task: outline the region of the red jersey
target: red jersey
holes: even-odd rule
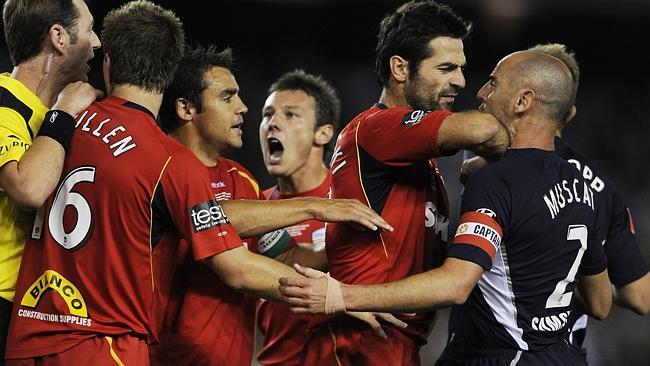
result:
[[[315,316],[303,315],[298,315],[291,312],[287,304],[268,301],[261,299],[257,311],[258,328],[264,336],[263,347],[258,356],[258,361],[265,365],[281,365],[285,366],[300,365],[303,348],[308,337],[309,329],[309,324]],[[298,243],[312,243],[325,246],[325,223],[315,220],[309,220],[287,228],[287,230]],[[266,198],[270,200],[300,197],[316,197],[327,198],[329,190],[330,174],[317,188],[294,195],[281,194],[277,186],[264,191]]]
[[[441,155],[437,145],[437,135],[441,123],[451,113],[446,111],[415,111],[404,108],[390,108],[377,104],[352,120],[341,132],[334,152],[330,169],[332,175],[331,198],[353,198],[366,203],[395,228],[394,232],[361,232],[346,224],[328,223],[326,237],[326,250],[331,276],[345,283],[354,284],[375,284],[395,281],[442,265],[446,248],[448,219],[448,202],[445,188],[434,158]],[[434,316],[433,312],[403,318],[410,325],[404,331],[420,337],[423,343]]]
[[[295,225],[290,226],[286,228],[290,235],[294,238],[297,243],[311,243],[324,246],[325,242],[325,223],[317,220],[308,220]],[[264,196],[267,200],[284,199],[299,197],[317,197],[326,198],[328,197],[330,181],[330,177],[328,174],[326,178],[318,187],[311,190],[293,195],[280,193],[278,186],[274,186],[264,191]]]
[[[165,282],[176,252],[163,237],[172,236],[188,239],[194,260],[203,259],[241,245],[242,241],[227,220],[209,187],[207,174],[202,165],[190,151],[162,133],[157,126],[153,114],[140,105],[115,97],[109,97],[92,105],[79,116],[57,190],[49,199],[35,222],[32,237],[27,243],[20,270],[7,347],[7,358],[27,358],[62,352],[92,337],[130,335],[152,342],[157,338],[155,311],[159,291],[166,292],[170,284]]]
[[[153,363],[176,365],[233,365],[250,366],[253,354],[255,321],[255,306],[257,299],[232,289],[225,284],[208,268],[200,263],[188,260],[179,269],[176,275],[161,337],[161,346],[164,350],[162,357]],[[216,200],[245,199],[263,199],[257,182],[247,170],[234,161],[220,157],[216,166],[208,168],[210,175],[210,183]],[[247,239],[246,244],[250,250],[256,252],[257,240]],[[186,247],[186,242],[180,245]]]

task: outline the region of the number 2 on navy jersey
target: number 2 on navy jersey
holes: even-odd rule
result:
[[[63,180],[56,190],[56,194],[48,215],[48,228],[51,235],[54,240],[63,247],[70,250],[74,249],[86,242],[92,231],[92,211],[88,202],[82,194],[73,190],[74,186],[83,182],[87,182],[94,183],[95,175],[95,167],[87,166],[81,166],[71,171]],[[67,232],[64,227],[64,211],[70,204],[76,211],[76,221],[71,231]],[[37,213],[32,234],[32,238],[39,239],[41,234],[43,222],[42,217],[42,212]]]
[[[547,299],[546,304],[546,308],[566,307],[570,305],[573,293],[572,291],[566,293],[566,288],[568,284],[574,281],[584,253],[587,248],[588,228],[584,225],[569,225],[567,235],[567,240],[579,240],[580,244],[576,257],[566,277],[557,283],[555,289]]]

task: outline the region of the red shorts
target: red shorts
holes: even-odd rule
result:
[[[322,324],[315,328],[311,334],[306,349],[302,365],[339,366],[374,365],[391,366],[420,366],[419,351],[420,345],[411,337],[403,333],[393,326],[382,324],[389,339],[385,340],[376,335],[368,325],[352,318],[346,318],[342,320],[337,320]]]
[[[20,359],[6,359],[6,366],[42,366],[77,365],[109,366],[138,365],[149,365],[148,347],[145,341],[135,337],[126,335],[113,338],[106,336],[101,336],[88,339],[63,352],[39,357]]]

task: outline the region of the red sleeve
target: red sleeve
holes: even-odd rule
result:
[[[193,156],[188,152],[175,155],[170,161],[167,168],[161,177],[160,182],[171,217],[181,236],[189,242],[195,259],[200,260],[243,245],[243,241],[229,222],[220,205],[214,198],[207,169]]]
[[[437,137],[439,129],[443,121],[452,112],[444,111],[435,111],[429,112],[404,108],[388,108],[369,115],[365,120],[360,123],[357,133],[358,145],[376,159],[390,165],[403,166],[441,156],[437,143]]]

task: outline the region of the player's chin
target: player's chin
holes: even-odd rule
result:
[[[266,161],[265,162],[265,163],[268,173],[273,176],[277,177],[281,177],[286,176],[286,170],[282,165],[278,164],[271,164],[270,162]]]
[[[240,138],[232,138],[230,142],[229,140],[229,145],[230,149],[241,149],[243,145],[243,140]]]
[[[453,106],[453,99],[450,101],[441,100],[439,104],[439,108],[442,110],[449,111],[451,111]],[[447,98],[442,98],[445,99]]]

